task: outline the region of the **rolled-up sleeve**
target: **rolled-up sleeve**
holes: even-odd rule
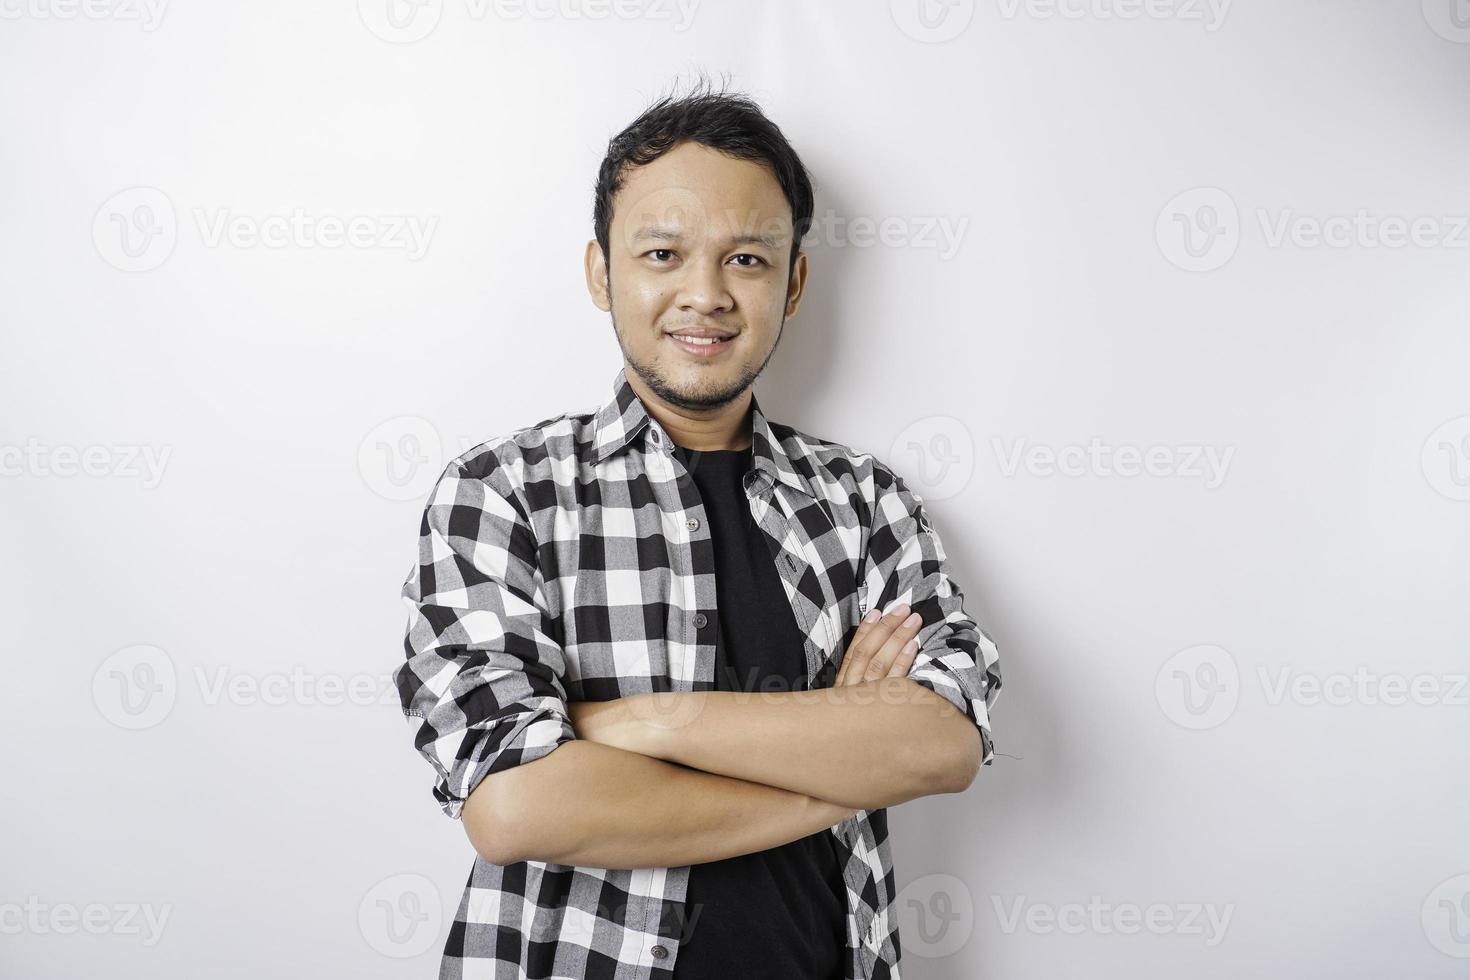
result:
[[[983,764],[990,764],[995,754],[989,712],[1001,686],[998,651],[993,639],[964,611],[964,594],[954,579],[946,552],[924,509],[922,498],[907,487],[900,476],[874,459],[875,505],[860,584],[871,601],[868,607],[884,609],[897,602],[907,602],[923,619],[917,638],[920,646],[907,677],[949,701],[978,727],[983,745]]]
[[[393,675],[403,711],[413,732],[415,747],[438,774],[432,792],[446,816],[459,820],[464,802],[486,775],[538,759],[575,736],[566,709],[565,662],[557,628],[547,608],[531,523],[494,451],[486,449],[470,459],[452,461],[439,477],[422,514],[416,564],[401,589],[408,613],[405,641],[406,659]]]

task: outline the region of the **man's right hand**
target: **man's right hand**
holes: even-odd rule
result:
[[[918,651],[918,644],[914,638],[922,625],[922,618],[916,613],[911,613],[907,603],[899,603],[887,614],[880,617],[876,608],[865,617],[846,651],[833,687],[859,684],[889,676],[906,676]]]

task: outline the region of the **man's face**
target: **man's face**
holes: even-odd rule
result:
[[[699,144],[685,142],[649,164],[629,171],[613,202],[606,261],[595,241],[588,245],[586,270],[595,305],[609,312],[625,359],[644,384],[667,404],[687,410],[715,409],[732,401],[751,386],[776,348],[785,318],[795,313],[807,271],[804,254],[788,277],[790,249],[794,247],[791,210],[775,177],[760,163],[734,159]],[[688,348],[672,334],[704,326],[729,334],[728,339],[707,347]]]

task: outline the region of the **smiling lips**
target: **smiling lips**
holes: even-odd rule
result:
[[[692,329],[668,335],[677,347],[694,356],[707,358],[715,356],[728,348],[736,335],[704,328]]]

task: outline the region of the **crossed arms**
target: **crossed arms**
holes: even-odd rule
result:
[[[915,496],[889,470],[874,462],[876,504],[861,578],[882,608],[894,599],[910,603],[923,620],[914,628],[896,626],[901,614],[861,628],[848,649],[837,687],[808,691],[745,693],[712,691],[642,694],[605,702],[569,702],[564,690],[565,661],[547,608],[527,512],[497,459],[481,459],[474,473],[452,463],[439,479],[424,513],[418,566],[403,587],[410,610],[406,660],[395,676],[405,712],[416,727],[416,746],[439,771],[434,794],[448,815],[461,818],[472,844],[486,860],[502,865],[525,860],[609,868],[671,867],[710,861],[774,847],[832,826],[856,814],[926,795],[963,791],[992,754],[987,710],[1001,683],[994,644],[962,610],[962,594],[948,574],[948,561]],[[917,652],[895,655],[910,636],[917,640]]]

